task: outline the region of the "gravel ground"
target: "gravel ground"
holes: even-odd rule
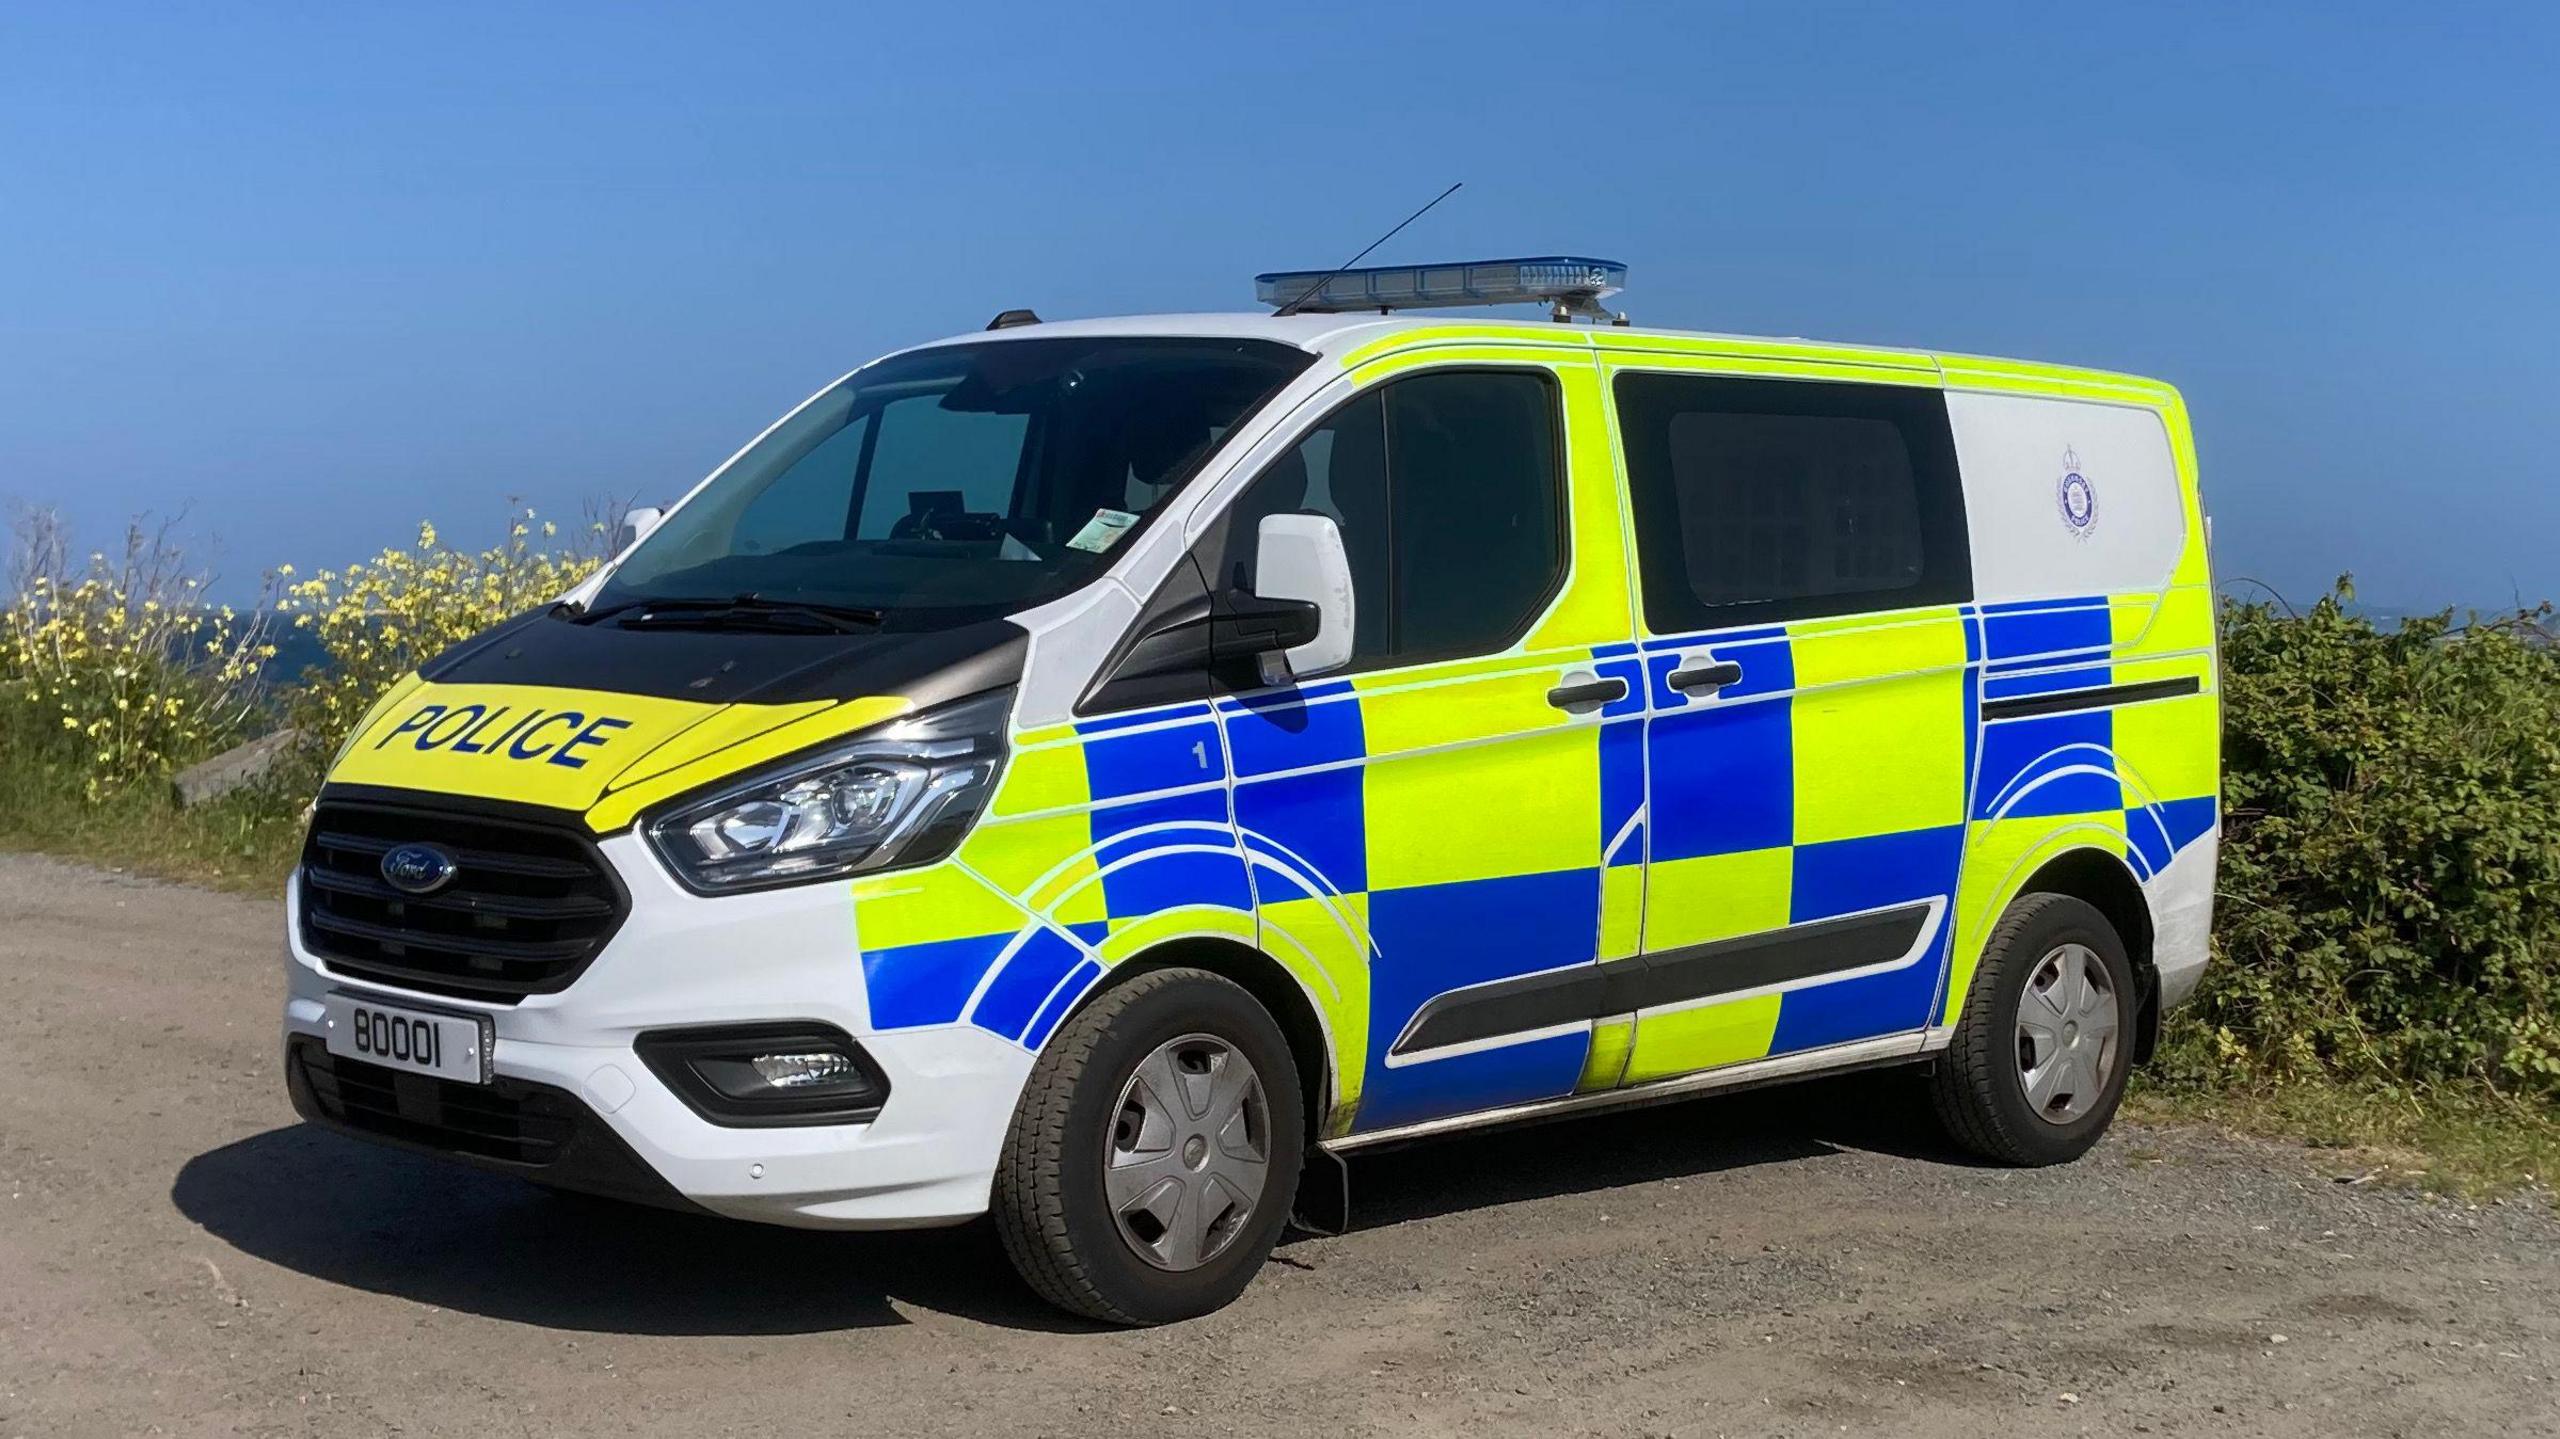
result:
[[[2330,1178],[2307,1152],[2177,1130],[2124,1128],[2081,1164],[2038,1173],[1972,1168],[1930,1143],[1891,1076],[1780,1090],[1411,1148],[1356,1163],[1354,1233],[1287,1243],[1241,1303],[1197,1323],[1130,1334],[1071,1325],[1026,1297],[983,1228],[881,1236],[786,1232],[571,1200],[298,1127],[277,1074],[278,906],[0,855],[0,1434],[1120,1433],[1540,1434],[2560,1434],[2560,1222],[2540,1198],[2476,1206]]]

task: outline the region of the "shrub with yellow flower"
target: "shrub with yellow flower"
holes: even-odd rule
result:
[[[169,526],[130,525],[120,554],[97,552],[74,564],[65,526],[52,510],[28,510],[15,516],[10,594],[0,618],[0,719],[16,762],[57,765],[77,773],[91,800],[135,780],[158,776],[239,738],[262,708],[264,667],[275,652],[269,633],[274,576],[257,603],[244,611],[205,602],[211,577],[192,568]]]
[[[288,699],[291,718],[324,754],[342,741],[386,688],[440,650],[513,616],[554,599],[591,573],[601,558],[604,525],[590,524],[575,544],[563,542],[557,526],[525,507],[512,514],[506,540],[478,553],[451,548],[424,522],[414,547],[385,550],[375,558],[288,583],[282,604],[296,625],[310,632],[327,655],[327,663],[306,672]]]

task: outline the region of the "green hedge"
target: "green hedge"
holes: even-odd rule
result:
[[[2488,621],[2440,615],[2383,627],[2355,614],[2347,582],[2300,615],[2272,603],[2227,604],[2224,611],[2225,819],[2213,969],[2164,1056],[2169,1079],[2325,1077],[2409,1087],[2460,1085],[2549,1100],[2560,1092],[2560,653],[2550,644],[2549,607]]]

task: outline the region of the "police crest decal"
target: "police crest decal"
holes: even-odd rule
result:
[[[2094,529],[2098,516],[2098,507],[2094,486],[2086,476],[2076,450],[2066,447],[2057,488],[2058,509],[2065,526],[2077,538],[2085,540]]]

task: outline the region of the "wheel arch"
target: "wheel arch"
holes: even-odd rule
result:
[[[1079,1010],[1094,1002],[1097,997],[1146,973],[1173,968],[1196,968],[1229,980],[1254,997],[1280,1026],[1298,1070],[1309,1144],[1313,1145],[1327,1130],[1333,1093],[1337,1092],[1331,1041],[1313,998],[1282,963],[1260,949],[1236,939],[1207,935],[1189,935],[1157,943],[1111,966],[1074,1007]]]
[[[2137,988],[2134,1062],[2147,1062],[2156,1046],[2159,1026],[2158,977],[2153,955],[2154,927],[2149,901],[2131,867],[2122,856],[2094,846],[2074,846],[2044,861],[2019,887],[2009,902],[2036,892],[2062,894],[2088,903],[2106,918],[2124,944],[2135,973]]]

